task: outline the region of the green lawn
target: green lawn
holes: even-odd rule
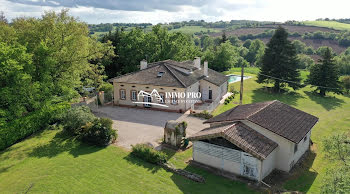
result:
[[[350,30],[350,24],[342,23],[334,21],[305,21],[303,22],[305,25],[321,27],[331,28],[337,30]]]
[[[203,170],[189,166],[184,162],[191,157],[192,151],[190,150],[181,153],[167,152],[171,163],[181,168],[203,175],[206,180],[205,184],[197,183],[166,171],[159,167],[142,161],[130,156],[129,152],[114,146],[110,146],[106,148],[99,148],[82,144],[61,134],[59,130],[46,130],[27,139],[15,145],[0,153],[0,193],[32,193],[141,193],[248,193],[255,193],[243,183],[231,181],[222,177],[213,175]]]
[[[328,167],[332,167],[333,163],[325,158],[322,152],[322,139],[336,133],[350,131],[350,96],[334,95],[333,94],[323,98],[313,93],[313,89],[307,87],[295,92],[291,91],[287,94],[278,94],[270,93],[262,89],[262,85],[256,83],[255,76],[253,78],[249,79],[244,82],[244,93],[243,104],[272,100],[276,99],[285,103],[319,117],[319,121],[313,129],[311,138],[314,143],[315,153],[310,156],[301,171],[296,173],[293,177],[282,186],[289,190],[296,190],[309,193],[319,193],[323,178]],[[212,114],[216,115],[232,108],[238,104],[220,105]],[[233,83],[236,89],[238,91],[240,82]],[[301,76],[305,79],[307,72],[302,72]],[[233,102],[238,102],[238,97]]]

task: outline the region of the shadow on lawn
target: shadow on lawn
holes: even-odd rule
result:
[[[6,172],[12,167],[15,165],[13,163],[12,165],[8,165],[10,166],[0,168],[0,174]]]
[[[199,183],[188,179],[184,177],[174,173],[171,177],[172,181],[175,183],[182,193],[242,193],[246,194],[253,193],[260,193],[259,191],[255,191],[251,188],[249,188],[247,184],[239,181],[234,181],[230,179],[214,174],[206,170],[192,165],[189,165],[184,168],[184,170],[200,175],[205,178],[205,183]]]
[[[93,153],[103,149],[103,147],[100,147],[92,146],[82,143],[61,131],[62,132],[58,132],[55,136],[48,144],[42,145],[35,147],[31,153],[29,153],[29,156],[34,157],[46,157],[51,158],[56,156],[61,153],[66,152],[67,152],[75,157],[82,155]]]
[[[135,164],[142,167],[147,169],[153,173],[155,173],[162,168],[161,166],[157,165],[147,162],[142,159],[135,156],[130,153],[129,153],[124,159],[133,164]],[[165,149],[167,150],[163,152],[166,153],[167,157],[167,161],[169,161],[171,157],[173,157],[174,156],[176,152],[168,149]]]
[[[312,92],[306,91],[304,93],[313,101],[325,108],[328,111],[336,108],[342,105],[345,101],[341,99],[339,99],[333,96],[325,96],[323,97],[316,93],[317,92]]]
[[[133,164],[135,164],[139,166],[143,166],[142,167],[147,169],[153,173],[155,173],[159,170],[163,168],[162,167],[158,165],[153,164],[148,162],[146,162],[143,160],[134,156],[130,153],[130,154],[124,157],[124,159]]]
[[[309,190],[316,178],[318,174],[318,172],[312,168],[312,166],[316,156],[316,153],[312,151],[309,151],[308,154],[304,160],[297,166],[293,169],[292,170],[291,174],[292,174],[288,179],[283,186],[284,186],[285,189],[292,190],[297,190],[305,193]]]
[[[302,95],[294,91],[290,90],[279,93],[276,93],[272,92],[272,89],[268,87],[261,87],[263,88],[259,88],[252,91],[253,95],[252,96],[252,103],[263,102],[265,101],[278,100],[282,102],[287,104],[296,106],[297,104],[298,99],[303,98],[304,98]]]

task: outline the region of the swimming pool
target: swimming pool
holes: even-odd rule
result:
[[[239,75],[229,74],[231,75],[226,75],[230,77],[229,78],[228,82],[231,83],[237,82],[241,80],[241,76]],[[243,77],[244,81],[245,79],[249,79],[251,77],[249,76],[245,76]]]

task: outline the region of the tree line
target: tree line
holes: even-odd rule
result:
[[[79,97],[79,92],[83,86],[93,82],[97,88],[103,81],[103,67],[98,61],[105,57],[114,55],[113,48],[109,42],[103,43],[94,38],[89,36],[89,30],[86,24],[77,20],[76,18],[69,16],[67,10],[63,10],[59,13],[51,12],[47,12],[40,18],[28,18],[20,17],[13,20],[10,26],[5,19],[0,21],[0,134],[0,150],[8,146],[53,122],[54,122],[59,112],[69,107],[69,102]]]

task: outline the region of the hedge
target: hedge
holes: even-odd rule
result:
[[[31,113],[25,116],[12,121],[7,123],[0,128],[0,151],[12,145],[25,138],[38,131],[47,127],[50,123],[54,122],[58,115],[71,106],[67,103],[58,103],[60,104],[49,105],[51,106],[44,105],[41,109]]]

